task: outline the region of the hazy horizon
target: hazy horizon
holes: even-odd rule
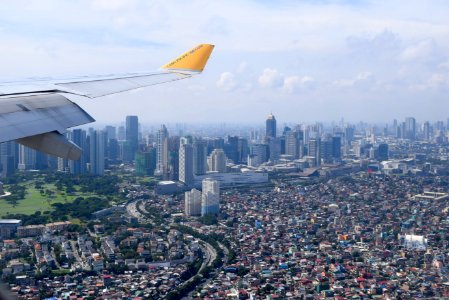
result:
[[[411,116],[421,121],[444,120],[449,116],[447,98],[449,87],[449,21],[447,17],[449,2],[439,1],[327,1],[176,1],[102,0],[73,2],[48,0],[35,2],[23,1],[6,1],[0,14],[0,35],[5,42],[0,46],[1,80],[32,77],[68,77],[76,75],[118,73],[156,70],[160,66],[198,43],[214,43],[216,47],[203,74],[191,79],[95,99],[72,98],[100,123],[120,122],[125,115],[139,115],[155,123],[221,122],[232,123],[263,123],[267,114],[273,112],[280,122],[313,122],[317,120],[339,120],[343,118],[349,121],[386,122]]]

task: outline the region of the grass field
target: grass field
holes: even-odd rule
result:
[[[18,213],[30,215],[37,211],[51,211],[52,207],[51,204],[56,203],[69,203],[78,197],[87,197],[92,196],[95,194],[87,193],[82,193],[78,191],[79,187],[74,186],[77,191],[74,195],[67,195],[63,192],[59,192],[53,184],[44,184],[44,190],[51,190],[54,194],[50,197],[46,195],[47,194],[42,195],[39,190],[34,188],[34,181],[30,181],[25,184],[26,188],[26,194],[25,199],[19,201],[15,207],[7,202],[5,199],[0,199],[0,218],[8,214],[14,214]],[[5,190],[8,190],[6,185]]]

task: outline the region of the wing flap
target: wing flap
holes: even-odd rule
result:
[[[50,132],[18,139],[17,142],[21,144],[36,150],[66,159],[74,160],[78,160],[82,153],[82,149],[78,146],[72,142],[68,140],[65,136],[59,133],[55,132]]]
[[[55,94],[47,94],[43,95],[37,95],[16,97],[12,97],[0,99],[0,142],[3,142],[53,131],[64,133],[68,128],[88,123],[93,122],[93,118],[77,105],[61,95]]]

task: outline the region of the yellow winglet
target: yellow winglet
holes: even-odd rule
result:
[[[170,70],[180,70],[191,71],[202,72],[208,60],[211,53],[214,48],[214,45],[208,44],[201,44],[197,46],[184,53],[175,59],[161,67]]]

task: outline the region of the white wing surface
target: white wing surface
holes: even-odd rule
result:
[[[69,80],[32,80],[22,83],[6,83],[0,84],[0,142],[15,140],[31,148],[68,159],[78,159],[81,153],[80,148],[68,141],[63,135],[68,128],[96,121],[80,107],[62,95],[65,94],[74,94],[92,98],[108,95],[191,77],[202,72],[214,47],[208,44],[200,44],[163,66],[162,70],[158,72],[87,77]]]

